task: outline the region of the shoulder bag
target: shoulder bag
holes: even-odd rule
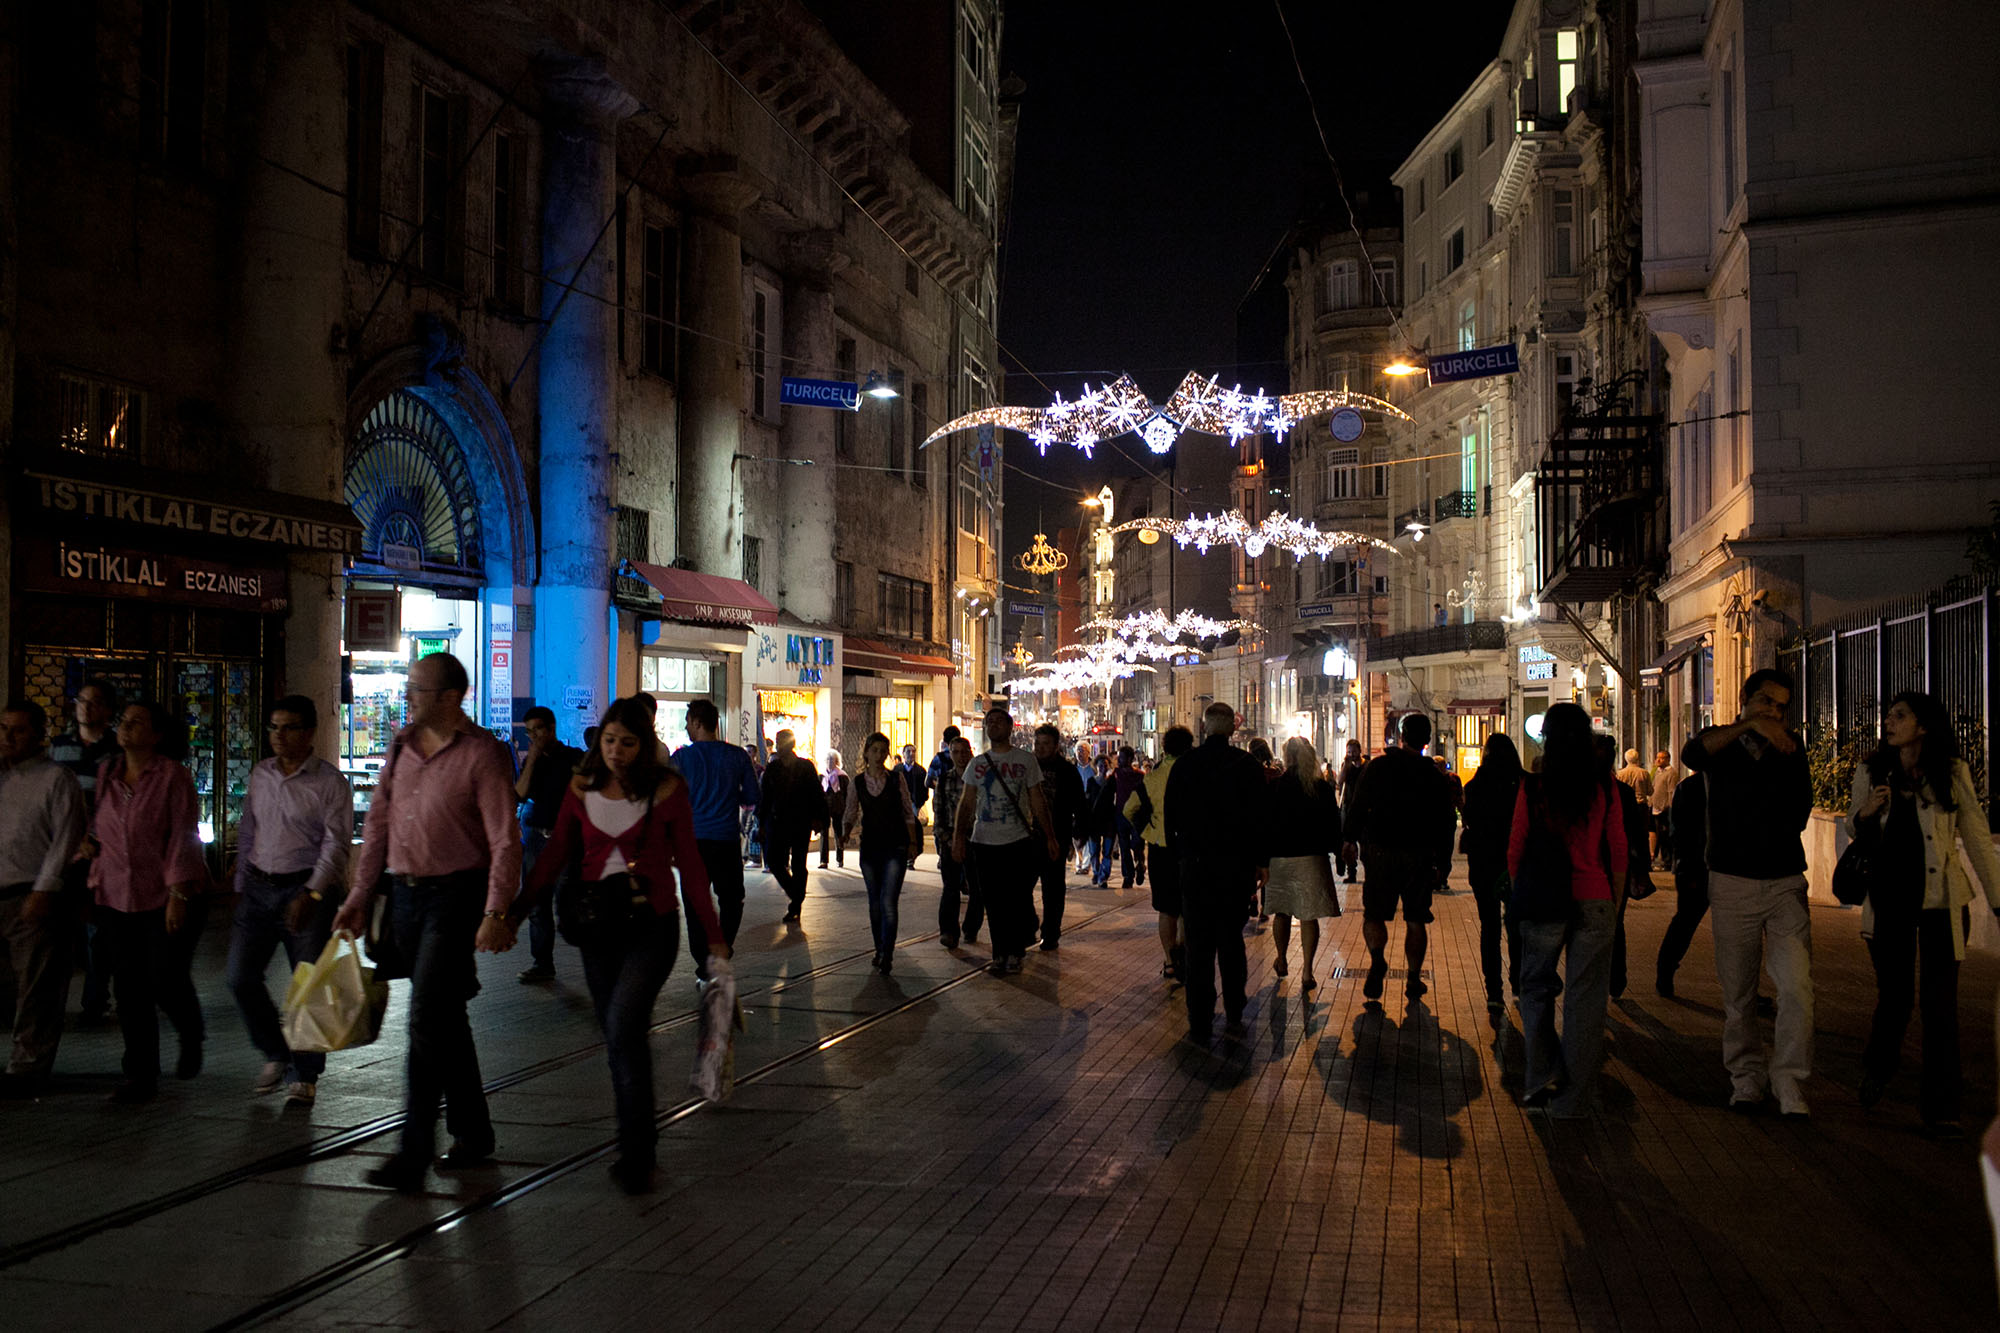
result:
[[[580,948],[614,943],[654,916],[650,888],[641,862],[658,791],[656,787],[641,818],[639,834],[625,872],[595,880],[585,880],[580,873],[564,876],[557,897],[558,932],[564,941]]]
[[[1036,837],[1040,833],[1040,829],[1026,807],[1017,799],[1005,778],[1000,765],[989,758],[989,766],[996,781],[1007,798],[1030,838]]]

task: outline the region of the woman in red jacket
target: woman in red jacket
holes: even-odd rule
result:
[[[648,714],[636,699],[620,699],[604,713],[596,744],[578,766],[543,853],[509,916],[517,922],[566,867],[573,883],[558,903],[562,934],[580,948],[586,981],[606,1041],[619,1125],[620,1155],[609,1170],[617,1184],[630,1195],[651,1190],[657,1137],[650,1037],[652,1007],[674,965],[680,938],[673,872],[680,870],[682,895],[711,941],[710,969],[728,956],[709,883],[696,846],[687,784],[662,754]]]

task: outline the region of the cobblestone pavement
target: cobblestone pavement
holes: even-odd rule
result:
[[[220,985],[222,931],[205,943],[201,965],[211,1034],[208,1071],[141,1109],[106,1105],[119,1043],[114,1030],[72,1032],[57,1088],[39,1103],[0,1105],[0,1306],[9,1329],[199,1328],[262,1320],[291,1327],[608,1329],[1993,1328],[2000,1320],[1974,1142],[1934,1143],[1917,1132],[1912,1076],[1869,1112],[1852,1095],[1873,989],[1855,912],[1814,908],[1819,1047],[1809,1123],[1727,1114],[1712,956],[1704,929],[1669,1001],[1651,992],[1652,960],[1674,899],[1669,891],[1630,909],[1634,990],[1613,1006],[1603,1114],[1565,1123],[1518,1109],[1519,1018],[1485,1014],[1471,896],[1441,897],[1423,1003],[1364,1006],[1357,890],[1321,945],[1322,988],[1301,998],[1296,940],[1290,979],[1273,978],[1269,930],[1252,927],[1250,1034],[1203,1051],[1184,1042],[1185,1015],[1160,979],[1154,920],[1142,893],[1072,888],[1063,945],[1005,981],[975,972],[984,948],[945,952],[933,934],[936,875],[910,876],[894,977],[871,972],[862,886],[851,870],[816,875],[802,929],[782,926],[783,899],[756,874],[738,956],[746,1013],[735,1097],[718,1108],[686,1104],[693,995],[685,960],[662,996],[655,1040],[665,1128],[660,1193],[627,1200],[604,1177],[610,1091],[572,954],[560,953],[554,988],[516,985],[526,951],[484,960],[474,1019],[502,1146],[493,1169],[432,1178],[432,1193],[410,1200],[362,1187],[359,1174],[394,1146],[378,1121],[400,1109],[403,996],[377,1046],[336,1057],[310,1112],[246,1093],[258,1062]],[[1995,1104],[1992,1010],[2000,963],[1975,956],[1962,977],[1969,1111],[1981,1121]]]

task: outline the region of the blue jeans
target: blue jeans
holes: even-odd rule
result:
[[[302,930],[294,934],[287,923],[288,909],[307,890],[303,882],[280,886],[253,867],[247,871],[238,905],[226,968],[226,982],[243,1016],[251,1042],[270,1061],[287,1063],[293,1080],[315,1084],[325,1069],[326,1055],[320,1052],[290,1052],[285,1041],[281,1021],[266,984],[266,975],[271,958],[281,942],[292,967],[317,960],[328,939],[339,900],[336,893],[329,893],[311,912]]]
[[[657,1134],[650,1034],[653,1006],[676,961],[681,928],[677,914],[667,912],[633,928],[616,944],[583,946],[581,956],[586,982],[605,1041],[613,1086],[621,1154],[627,1164],[649,1166],[654,1162]]]
[[[1112,852],[1115,845],[1115,833],[1098,833],[1089,840],[1091,878],[1094,884],[1101,887],[1108,883]]]
[[[1557,1115],[1579,1114],[1595,1103],[1595,1079],[1602,1061],[1612,942],[1617,922],[1611,899],[1576,901],[1567,920],[1521,922],[1520,1006],[1526,1051],[1525,1094],[1531,1095],[1561,1080],[1566,1086],[1549,1104]],[[1563,995],[1563,1029],[1559,1044],[1555,1026],[1555,999]],[[1557,979],[1559,958],[1565,975]]]
[[[887,854],[861,853],[859,861],[868,899],[871,932],[876,952],[886,955],[893,951],[897,933],[899,898],[907,867],[905,851]]]
[[[538,899],[528,916],[528,939],[533,966],[552,971],[554,946],[556,935],[554,907],[560,888],[561,875]],[[523,828],[521,882],[525,886],[548,840],[549,829]]]
[[[390,891],[393,928],[398,949],[411,966],[406,1116],[399,1155],[407,1161],[426,1164],[434,1154],[438,1105],[442,1096],[448,1132],[471,1148],[491,1148],[494,1137],[466,1006],[479,989],[473,944],[484,912],[487,871],[481,868],[435,879],[412,880],[397,876]]]
[[[944,938],[954,940],[975,937],[985,920],[984,902],[976,883],[967,872],[967,865],[952,858],[950,840],[940,837],[935,843],[943,885],[939,909],[939,930]],[[963,930],[960,923],[961,900],[963,900]]]

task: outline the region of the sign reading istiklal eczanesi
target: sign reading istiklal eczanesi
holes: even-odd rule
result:
[[[265,613],[285,611],[288,605],[287,578],[283,570],[247,566],[227,561],[160,552],[145,552],[46,538],[16,543],[16,585],[29,591],[70,595],[137,598]]]
[[[359,555],[361,532],[349,513],[344,522],[252,504],[230,504],[163,493],[120,484],[98,482],[30,471],[25,475],[41,510],[55,519],[96,518],[156,529],[228,538],[291,549]]]

